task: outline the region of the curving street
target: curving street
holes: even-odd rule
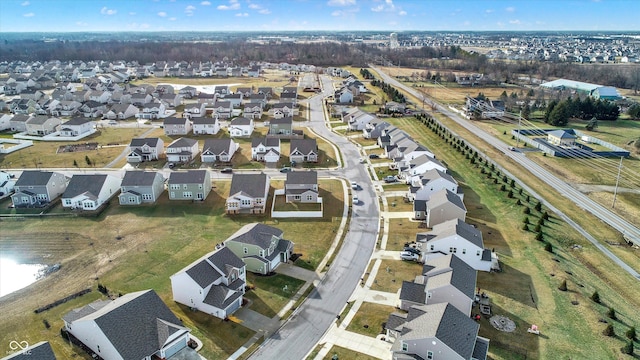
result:
[[[497,138],[458,115],[439,103],[429,99],[426,103],[435,105],[440,112],[479,137],[492,146],[503,152],[507,156],[517,162],[534,175],[556,190],[579,207],[591,213],[629,238],[633,240],[636,244],[640,243],[640,229],[590,198],[554,175],[527,157],[524,153],[511,151],[506,144]],[[530,193],[540,199],[548,207],[562,218],[584,236],[597,248],[626,271],[640,280],[640,273],[617,257],[584,229],[555,207],[526,185],[516,176],[508,174],[513,178]],[[380,69],[372,66],[373,69],[379,73],[384,81],[421,99],[422,94],[390,77]]]

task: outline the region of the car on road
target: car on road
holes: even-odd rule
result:
[[[359,188],[359,184],[356,183],[358,182],[352,181],[351,182],[351,188],[354,190],[358,190]]]
[[[516,150],[515,147],[511,146],[510,146],[507,148],[511,151],[515,151]]]
[[[284,167],[280,169],[281,174],[282,173],[286,173],[291,171],[291,167]]]
[[[371,159],[376,159],[380,158],[380,156],[376,154],[370,154],[369,157]]]
[[[388,175],[390,176],[385,176],[384,179],[383,179],[385,183],[393,183],[398,181],[396,177],[394,176]]]
[[[359,199],[357,195],[354,194],[352,197],[352,201],[354,205],[359,203]]]
[[[408,261],[418,261],[420,257],[419,255],[412,252],[406,251],[402,251],[400,254],[400,256],[401,260]]]
[[[230,167],[225,167],[227,168],[224,168],[219,172],[224,173],[232,173],[233,171],[234,170]]]
[[[359,160],[360,163],[362,164],[366,162],[366,160],[365,159],[361,157]]]

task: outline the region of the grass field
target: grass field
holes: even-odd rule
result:
[[[345,330],[376,338],[374,337],[384,332],[383,325],[387,320],[390,314],[395,311],[394,307],[372,303],[367,302],[363,302],[358,311]]]
[[[615,267],[598,251],[566,224],[553,217],[542,228],[545,240],[553,244],[553,254],[545,251],[541,242],[535,241],[532,231],[522,231],[523,207],[515,204],[516,198],[508,199],[505,192],[499,190],[500,184],[493,184],[457,152],[448,151],[449,146],[423,125],[411,118],[390,120],[430,148],[435,149],[438,157],[447,163],[452,174],[459,182],[465,194],[465,203],[468,210],[467,221],[478,225],[483,233],[485,248],[494,249],[499,254],[503,271],[499,273],[478,273],[478,286],[491,297],[494,313],[507,316],[516,322],[517,330],[513,333],[499,332],[489,325],[486,319],[481,320],[480,335],[491,339],[490,354],[493,359],[534,358],[623,358],[618,349],[624,344],[619,338],[607,338],[600,333],[605,326],[597,320],[605,317],[603,306],[593,303],[589,298],[595,289],[601,294],[606,293],[606,304],[623,313],[622,321],[611,321],[619,335],[629,326],[638,326],[640,319],[635,315],[640,302],[635,294],[640,290],[640,284],[628,274]],[[540,325],[542,336],[532,336],[525,331],[532,324]],[[563,292],[557,288],[566,278],[569,291]],[[534,211],[529,217],[534,224],[540,215]],[[572,250],[572,244],[579,244],[582,249]],[[585,225],[589,231],[602,228]],[[618,253],[629,251],[625,249],[611,249]],[[636,264],[630,255],[626,260]],[[585,349],[584,343],[594,344]]]
[[[261,276],[251,273],[247,273],[247,282],[251,289],[244,296],[252,301],[250,308],[255,311],[271,318],[277,315],[278,311],[280,311],[304,283],[304,281],[280,274],[269,276]]]
[[[400,251],[404,248],[404,244],[414,242],[416,238],[416,233],[427,231],[430,229],[420,227],[421,222],[414,222],[407,219],[389,219],[389,235],[387,241],[386,250],[396,251]]]
[[[413,281],[416,276],[421,274],[422,270],[422,265],[418,263],[410,261],[392,260],[382,260],[382,262],[371,289],[381,291],[395,293],[401,288],[403,281]]]
[[[301,260],[309,267],[317,266],[334,239],[339,223],[333,220],[342,216],[343,202],[342,187],[337,180],[322,180],[320,184],[321,193],[327,206],[324,218],[301,222],[293,219],[273,220],[266,216],[228,216],[224,214],[224,199],[228,196],[229,182],[220,181],[204,202],[169,202],[166,192],[155,205],[135,207],[119,207],[116,200],[97,218],[76,217],[24,219],[1,219],[0,253],[23,263],[62,264],[61,270],[33,284],[27,288],[2,298],[0,305],[3,320],[0,324],[0,352],[5,350],[11,340],[18,339],[34,343],[44,339],[49,340],[57,354],[64,354],[63,358],[71,358],[71,351],[59,335],[63,315],[73,308],[82,306],[100,297],[95,290],[98,283],[104,284],[113,294],[126,293],[150,288],[155,290],[165,302],[204,343],[203,355],[209,359],[226,358],[254,335],[252,331],[232,322],[226,322],[178,305],[172,301],[169,276],[209,251],[242,226],[251,222],[261,222],[283,229],[285,237],[295,243],[294,252],[303,254]],[[39,314],[34,314],[32,310],[87,287],[95,289],[91,293]],[[52,325],[47,331],[42,324],[45,319]],[[39,296],[24,296],[28,293]]]
[[[324,360],[340,359],[355,360],[376,360],[377,358],[361,353],[348,349],[334,345],[323,359]]]

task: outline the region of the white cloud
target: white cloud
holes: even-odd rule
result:
[[[505,8],[506,13],[507,12],[511,12],[509,13],[515,12],[516,8],[515,10],[515,7],[509,7]]]
[[[345,13],[339,10],[336,10],[332,12],[331,15],[337,17],[337,16],[341,16]]]
[[[398,12],[398,15],[403,16],[407,15],[407,12],[402,10]]]
[[[210,6],[211,4],[211,2],[209,1],[202,1],[200,4],[204,6]]]
[[[485,13],[492,13],[496,10],[491,9],[487,9],[486,8]]]
[[[32,12],[28,13],[26,13],[22,16],[27,17],[32,17],[36,15]]]
[[[248,17],[249,15],[249,14],[245,12],[246,13],[238,13],[234,16],[239,17]]]
[[[271,13],[271,11],[267,9],[261,9],[257,12],[264,15],[267,15]]]
[[[117,12],[117,10],[113,9],[108,9],[105,5],[100,11],[101,14],[106,15],[115,15]]]
[[[240,9],[240,5],[237,0],[229,0],[229,5],[220,5],[216,7],[218,8],[216,9],[225,11],[228,10],[236,10]]]
[[[21,6],[29,6],[30,4],[30,2],[29,1],[25,1],[21,3]]]
[[[329,0],[327,3],[328,6],[349,6],[354,5],[356,4],[356,0]]]
[[[252,4],[254,3],[250,4],[247,6],[251,9],[256,10],[261,9],[260,5],[256,4]]]
[[[158,12],[157,15],[161,17],[166,17],[167,15],[167,13],[165,12]]]
[[[176,17],[172,17],[167,20],[173,21],[176,21],[178,19]]]
[[[75,25],[79,26],[84,27],[88,26],[88,23],[87,22],[79,21],[75,23],[77,24]]]
[[[188,5],[185,9],[184,11],[187,16],[192,16],[196,7],[192,5]]]
[[[516,19],[514,20],[509,20],[509,23],[512,24],[517,24],[515,25],[521,24],[520,20]]]
[[[371,8],[371,11],[376,12],[380,12],[384,10],[384,6],[383,5],[379,5],[373,8]]]
[[[129,15],[133,16],[136,15],[136,12],[129,12]]]

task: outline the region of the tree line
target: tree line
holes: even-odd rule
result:
[[[584,120],[588,120],[595,119],[612,121],[617,119],[620,112],[618,106],[610,101],[602,100],[594,100],[589,97],[582,100],[579,97],[574,99],[570,98],[559,102],[555,100],[550,101],[545,111],[544,118],[544,122],[556,126],[565,126],[570,118],[574,118]]]

